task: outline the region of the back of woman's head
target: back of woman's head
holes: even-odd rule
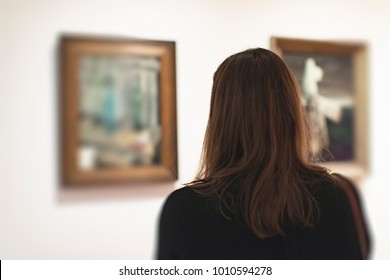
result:
[[[270,51],[258,48],[249,50],[232,55],[222,63],[214,74],[209,119],[204,142],[202,164],[197,180],[191,185],[208,187],[199,190],[219,197],[223,215],[237,206],[251,230],[260,237],[264,237],[282,234],[286,225],[309,226],[313,221],[316,209],[314,200],[305,186],[310,178],[327,175],[325,170],[309,163],[309,131],[306,116],[301,104],[299,91],[293,75],[281,58]],[[234,197],[231,192],[237,193]]]
[[[210,147],[214,151],[207,151],[217,156],[215,163],[208,158],[206,164],[212,164],[214,169],[223,169],[232,165],[243,164],[266,164],[265,168],[276,163],[286,165],[290,165],[303,160],[307,157],[306,151],[307,143],[304,118],[301,108],[300,98],[295,81],[286,65],[276,54],[264,49],[252,49],[231,56],[222,63],[214,75],[214,81],[212,92],[210,112],[207,135],[207,141],[211,142],[206,148]]]

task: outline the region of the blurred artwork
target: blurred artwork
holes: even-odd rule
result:
[[[307,110],[312,123],[313,135],[311,146],[312,152],[322,154],[324,161],[350,161],[355,159],[354,127],[355,99],[353,86],[354,82],[353,77],[352,58],[347,55],[317,54],[309,54],[289,52],[284,52],[284,59],[294,73],[300,86],[302,101]],[[330,150],[331,156],[325,150]]]
[[[152,57],[89,54],[81,56],[79,61],[78,82],[79,101],[80,107],[78,124],[79,130],[78,164],[80,169],[101,169],[134,166],[144,166],[160,164],[160,153],[161,129],[159,115],[159,96],[160,62],[158,58]]]
[[[61,128],[61,176],[64,185],[102,184],[109,185],[116,183],[124,184],[136,182],[164,182],[176,180],[178,176],[177,167],[176,87],[175,50],[175,42],[124,38],[107,38],[70,35],[65,35],[60,38],[60,52]]]

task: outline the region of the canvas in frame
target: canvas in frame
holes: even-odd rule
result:
[[[358,180],[368,172],[369,162],[368,148],[367,105],[367,46],[363,43],[352,43],[308,40],[276,37],[271,37],[271,49],[283,58],[294,74],[300,87],[301,99],[308,112],[314,133],[310,144],[312,151],[321,153],[324,160],[322,164],[334,171],[347,175]],[[331,152],[331,156],[320,147],[326,147]]]
[[[174,181],[177,177],[176,95],[175,76],[175,42],[101,38],[74,36],[62,36],[60,43],[60,59],[62,127],[62,156],[61,160],[62,182],[65,186],[88,184],[105,184],[150,181]]]

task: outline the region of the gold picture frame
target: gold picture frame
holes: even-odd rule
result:
[[[321,100],[316,103],[310,103],[317,105],[317,120],[322,120],[322,126],[326,131],[326,136],[322,137],[334,157],[328,159],[321,164],[335,172],[341,173],[358,180],[369,172],[368,127],[368,110],[367,61],[367,44],[359,42],[346,42],[324,41],[277,37],[271,37],[271,50],[279,55],[287,64],[293,72],[300,86],[302,97],[309,96],[314,92]],[[313,123],[315,123],[313,110],[308,110]],[[321,128],[321,123],[317,121],[317,126]]]
[[[173,181],[177,179],[176,88],[175,67],[175,42],[106,38],[65,35],[60,38],[60,54],[61,128],[61,176],[63,185],[105,184],[153,181]]]

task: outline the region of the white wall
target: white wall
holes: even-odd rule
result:
[[[359,40],[370,44],[370,128],[372,167],[372,175],[364,184],[364,195],[375,239],[374,257],[390,259],[390,227],[387,222],[390,211],[388,206],[390,180],[387,175],[390,135],[385,133],[388,128],[390,92],[388,73],[390,41],[388,25],[389,4],[385,1],[366,0],[356,1],[331,0],[321,1],[299,0],[295,1],[269,0],[187,0],[99,0],[91,1],[69,0],[0,0],[0,259],[147,259],[153,257],[156,240],[156,226],[159,212],[165,197],[173,189],[173,185],[127,187],[110,190],[62,191],[57,184],[58,145],[56,104],[57,100],[55,51],[59,34],[63,32],[177,41],[177,83],[179,159],[180,178],[178,184],[190,181],[197,167],[207,115],[213,71],[226,56],[250,47],[269,47],[269,36],[277,36],[339,40]]]

